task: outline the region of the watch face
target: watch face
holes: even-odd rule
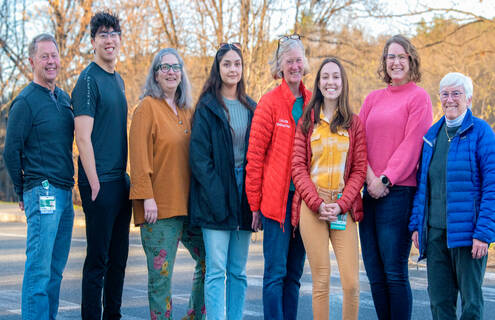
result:
[[[385,176],[383,176],[381,180],[383,184],[388,185],[389,183],[389,179]]]

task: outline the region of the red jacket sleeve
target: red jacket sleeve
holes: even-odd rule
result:
[[[359,117],[354,116],[351,126],[351,134],[353,138],[352,155],[347,159],[352,159],[350,163],[345,164],[350,167],[350,172],[343,191],[342,197],[336,201],[341,208],[343,212],[348,212],[353,207],[353,203],[358,195],[360,198],[360,191],[365,181],[367,169],[367,154],[365,134],[364,128]]]

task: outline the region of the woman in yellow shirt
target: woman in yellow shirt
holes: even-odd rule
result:
[[[330,260],[328,247],[330,239],[337,259],[343,291],[343,302],[342,319],[357,319],[359,306],[359,269],[357,223],[362,217],[362,202],[360,192],[366,176],[366,147],[364,129],[358,117],[352,113],[348,102],[349,88],[346,72],[337,58],[328,58],[323,61],[316,76],[312,98],[305,110],[297,128],[294,146],[292,166],[292,175],[296,191],[294,198],[292,223],[295,227],[299,223],[302,238],[311,268],[313,283],[313,311],[314,319],[329,319]]]

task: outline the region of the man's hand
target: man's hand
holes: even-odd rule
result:
[[[23,201],[19,201],[19,204],[18,202],[20,210],[24,211],[24,202]]]
[[[477,239],[473,239],[472,251],[472,255],[473,259],[479,259],[483,257],[488,254],[488,244]]]
[[[100,188],[100,184],[98,180],[95,181],[97,182],[91,183],[90,182],[91,192],[91,197],[92,201],[96,201],[95,200],[99,192]]]
[[[144,217],[146,222],[152,224],[156,222],[157,220],[157,206],[155,201],[154,198],[150,198],[152,199],[145,199],[144,202]]]

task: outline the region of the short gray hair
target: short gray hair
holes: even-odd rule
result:
[[[439,91],[446,87],[457,86],[462,86],[464,90],[467,99],[469,100],[473,95],[473,84],[471,78],[461,73],[457,72],[452,72],[447,74],[441,79],[439,87]],[[472,99],[468,106],[469,109],[471,109],[472,105]]]
[[[271,74],[274,79],[279,79],[283,78],[282,65],[283,59],[288,52],[293,49],[296,48],[301,50],[303,57],[304,70],[303,75],[309,74],[309,65],[305,53],[304,47],[301,40],[297,39],[289,39],[281,43],[279,41],[279,46],[278,51],[275,51],[274,55],[270,62],[269,61]]]
[[[142,100],[145,96],[149,96],[160,99],[164,97],[164,93],[161,87],[157,82],[154,75],[158,72],[158,67],[161,63],[162,57],[169,54],[173,54],[177,59],[181,67],[181,81],[179,84],[176,92],[175,101],[178,107],[186,109],[192,108],[192,100],[191,85],[187,75],[183,60],[175,49],[171,48],[166,48],[160,50],[154,57],[148,73],[141,97]]]
[[[33,58],[37,50],[37,43],[45,41],[49,41],[53,42],[58,52],[59,50],[58,45],[55,39],[52,35],[44,33],[36,36],[35,36],[31,42],[28,47],[28,53],[30,58]]]

